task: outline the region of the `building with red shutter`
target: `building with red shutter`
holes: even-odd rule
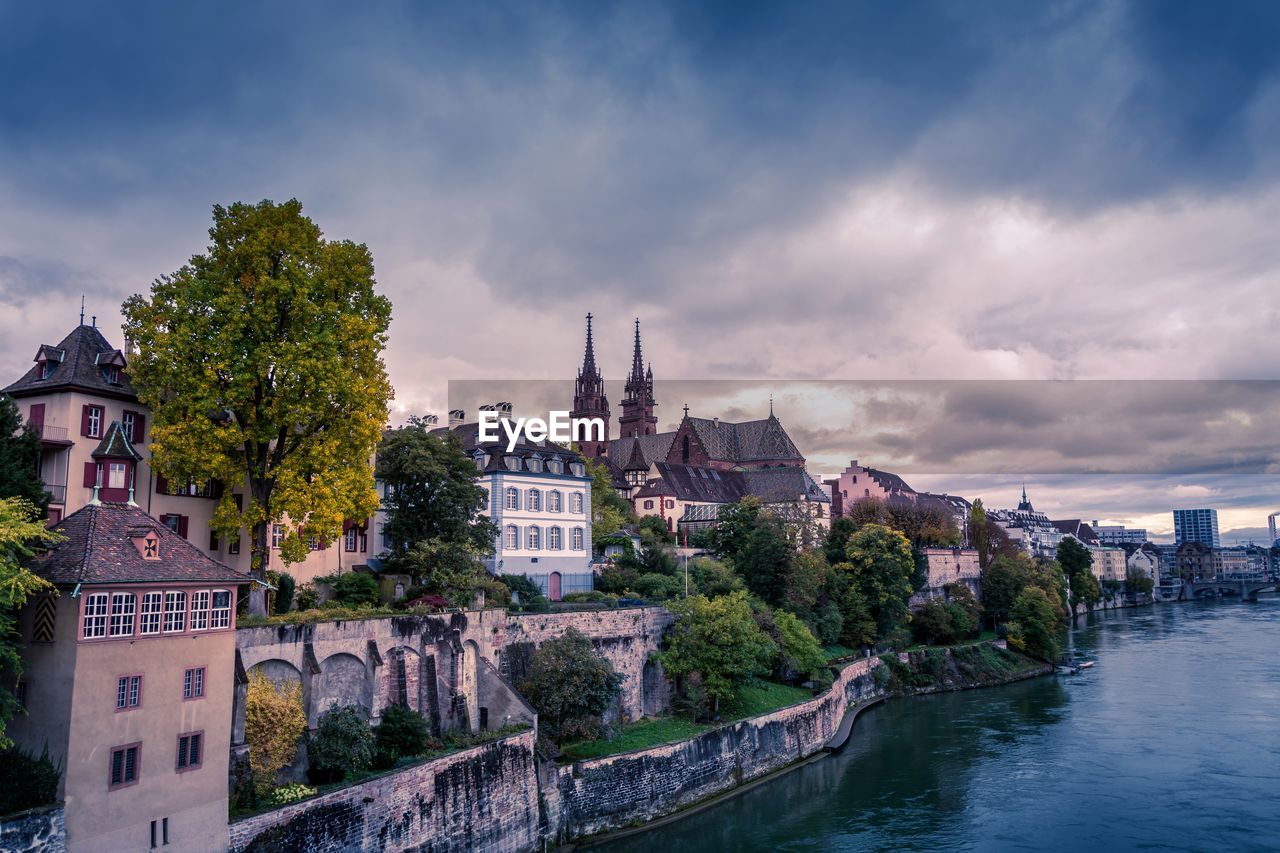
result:
[[[235,600],[249,577],[216,561],[135,505],[91,501],[59,523],[66,540],[28,563],[31,570],[56,586],[58,592],[31,599],[19,615],[24,671],[16,692],[25,711],[8,724],[8,734],[21,746],[38,754],[46,747],[54,763],[62,768],[58,794],[64,803],[68,847],[72,850],[227,850],[228,768],[235,687]]]
[[[14,398],[30,426],[40,434],[42,450],[38,472],[50,496],[49,519],[52,525],[90,503],[96,487],[103,502],[133,502],[209,556],[246,572],[250,558],[248,531],[243,529],[238,537],[219,537],[210,530],[210,520],[226,485],[214,482],[171,483],[151,470],[148,443],[150,412],[140,402],[128,374],[128,352],[115,348],[95,325],[80,324],[57,345],[41,345],[28,372],[0,392]],[[343,535],[333,543],[316,543],[305,562],[284,567],[273,554],[270,568],[286,570],[301,582],[366,563],[370,553],[366,519],[345,524]],[[231,485],[234,500],[242,501],[243,486]],[[284,531],[273,530],[271,546],[278,546]]]

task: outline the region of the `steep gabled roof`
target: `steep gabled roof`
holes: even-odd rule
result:
[[[1064,535],[1070,535],[1087,544],[1099,544],[1100,540],[1093,528],[1087,523],[1080,519],[1070,519],[1066,520],[1054,520],[1050,522]]]
[[[121,368],[126,364],[123,353],[111,345],[95,326],[79,325],[56,346],[42,345],[37,353],[36,362],[20,379],[4,389],[4,393],[19,397],[59,390],[79,389],[111,397],[136,400],[136,392],[125,372],[121,369],[118,383],[108,382],[102,370],[106,366]],[[56,365],[47,378],[41,378],[41,360]]]
[[[631,458],[634,446],[638,446],[647,468],[657,461],[666,459],[669,453],[676,434],[675,432],[666,432],[653,434],[613,439],[609,442],[609,457],[622,471],[622,467]]]
[[[99,444],[92,454],[94,458],[127,458],[136,461],[142,461],[142,456],[128,439],[120,422],[113,421]]]
[[[63,519],[56,528],[66,536],[66,541],[30,561],[29,568],[38,575],[56,584],[66,585],[123,584],[171,582],[212,583],[230,585],[249,583],[249,577],[216,561],[138,507],[119,503],[102,503],[88,505]],[[159,560],[145,560],[133,540],[154,533],[159,538]]]
[[[677,463],[657,462],[656,467],[660,479],[679,500],[700,503],[734,503],[748,496],[755,496],[765,503],[778,503],[805,500],[829,502],[829,498],[803,468],[785,467],[740,471],[726,471]]]
[[[771,414],[766,419],[736,423],[713,419],[686,417],[686,421],[712,460],[740,463],[769,460],[803,460],[803,456],[775,416]]]

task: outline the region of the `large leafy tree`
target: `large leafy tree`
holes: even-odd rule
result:
[[[384,483],[386,520],[382,531],[388,542],[388,566],[417,576],[432,593],[443,595],[456,605],[466,604],[484,577],[480,559],[492,553],[498,529],[487,516],[480,514],[486,503],[486,490],[478,484],[475,462],[464,453],[456,436],[450,433],[442,437],[431,434],[426,423],[413,417],[407,425],[387,433],[379,448],[376,467],[377,477]]]
[[[17,404],[9,397],[0,394],[0,498],[20,498],[37,507],[42,513],[47,505],[48,497],[36,472],[40,454],[40,439],[34,429],[23,424]]]
[[[252,571],[261,580],[269,560],[268,533],[271,523],[285,526],[280,556],[287,563],[304,559],[310,541],[336,539],[346,519],[367,519],[377,508],[370,462],[385,423],[391,390],[381,356],[391,315],[390,302],[375,292],[371,254],[364,244],[326,240],[296,200],[214,207],[209,249],[152,285],[150,297],[133,296],[123,304],[126,335],[140,347],[129,366],[141,400],[153,409],[152,465],[171,480],[218,480],[230,486],[246,484],[249,497],[238,507],[228,487],[214,515],[213,528],[229,538],[246,526],[251,532]],[[261,591],[254,587],[253,609],[263,611]]]
[[[635,520],[632,505],[613,488],[612,476],[607,465],[603,460],[583,456],[587,472],[592,480],[591,490],[592,530],[593,547],[600,548],[603,540],[616,534],[625,525]]]
[[[575,628],[569,628],[559,637],[545,643],[534,653],[529,677],[520,684],[521,692],[538,712],[539,725],[553,741],[598,737],[601,733],[603,717],[619,696],[623,678],[594,648],[589,640]]]
[[[751,592],[773,606],[782,603],[786,590],[788,569],[793,550],[785,525],[761,504],[757,498],[750,497],[723,509],[716,525],[709,534],[712,551],[717,555],[728,560]]]
[[[16,683],[23,670],[17,628],[16,615],[31,595],[54,590],[52,585],[29,571],[22,564],[40,549],[64,539],[61,535],[49,530],[39,521],[40,511],[34,504],[20,497],[0,498],[0,672],[6,684]],[[11,742],[5,733],[6,723],[20,710],[12,690],[0,690],[0,749],[10,746]]]
[[[680,680],[693,675],[700,678],[714,713],[718,713],[720,702],[732,699],[740,685],[752,678],[768,674],[778,648],[757,624],[745,592],[739,591],[713,599],[698,594],[668,605],[676,618],[669,635],[666,650],[656,655],[668,674]]]
[[[1053,604],[1042,588],[1029,586],[1020,593],[1013,606],[1009,637],[1010,644],[1029,655],[1048,661],[1056,660],[1059,653],[1058,637],[1060,626]]]
[[[1077,614],[1077,608],[1080,603],[1090,608],[1101,600],[1102,592],[1097,579],[1092,573],[1092,555],[1086,547],[1073,537],[1064,537],[1058,545],[1056,558],[1068,583],[1070,616],[1073,622]]]
[[[875,622],[879,636],[885,636],[904,619],[907,613],[907,603],[913,592],[912,578],[915,570],[915,565],[910,544],[902,532],[877,524],[866,524],[851,536],[846,546],[847,568],[853,585],[865,600],[870,616]]]

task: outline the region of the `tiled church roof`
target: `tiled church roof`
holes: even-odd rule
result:
[[[124,365],[123,355],[110,344],[96,327],[80,325],[55,347],[43,344],[38,352],[37,360],[44,359],[57,364],[49,378],[41,378],[41,364],[35,364],[18,380],[4,389],[4,393],[17,397],[73,388],[83,389],[109,396],[136,400],[136,392],[123,369],[120,370],[118,383],[109,383],[103,373],[103,365]]]
[[[56,525],[67,539],[30,562],[31,571],[56,584],[119,584],[173,582],[194,582],[232,585],[250,582],[248,577],[210,558],[185,539],[136,506],[118,503],[88,504]],[[154,532],[159,537],[159,560],[145,560],[132,540]]]
[[[688,422],[711,459],[742,463],[760,460],[802,460],[802,455],[773,414],[766,419],[737,423],[689,417]]]
[[[740,471],[725,471],[676,463],[658,462],[656,467],[659,478],[679,500],[703,503],[734,503],[748,496],[754,496],[766,503],[779,503],[806,499],[818,502],[829,502],[829,498],[802,467],[785,467]]]

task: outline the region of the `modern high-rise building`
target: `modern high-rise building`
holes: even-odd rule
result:
[[[1188,542],[1198,542],[1213,548],[1220,547],[1220,542],[1217,512],[1215,509],[1184,509],[1173,511],[1176,545]]]

